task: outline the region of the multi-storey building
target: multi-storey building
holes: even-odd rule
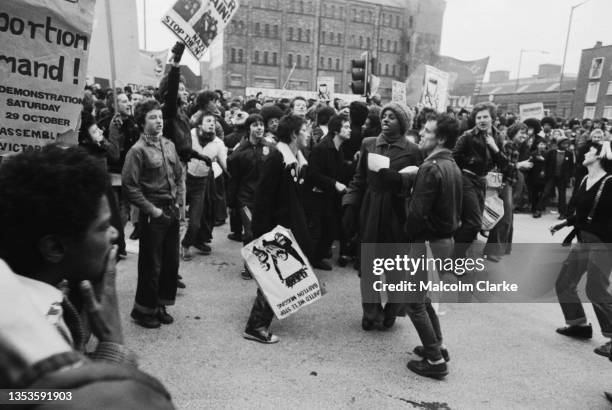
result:
[[[391,80],[404,81],[414,66],[439,51],[442,20],[445,4],[444,0],[380,0],[376,1],[351,0],[244,0],[224,32],[222,38],[211,47],[210,63],[203,63],[202,72],[203,81],[211,88],[227,89],[235,94],[245,94],[245,87],[281,88],[314,91],[318,76],[334,77],[334,92],[349,93],[351,59],[359,59],[363,51],[369,51],[372,64],[372,72],[381,79],[379,91],[384,100],[391,97]]]
[[[577,83],[573,104],[573,116],[581,118],[612,118],[612,45],[602,46],[602,42],[598,42],[593,48],[582,50]]]

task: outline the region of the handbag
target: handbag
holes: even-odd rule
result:
[[[487,173],[486,178],[486,185],[487,189],[491,188],[494,189],[501,188],[503,181],[503,175],[501,172],[491,171]]]
[[[498,195],[494,194],[492,195],[488,195],[485,200],[484,209],[482,219],[481,230],[488,231],[494,228],[504,215],[504,206],[503,201]]]

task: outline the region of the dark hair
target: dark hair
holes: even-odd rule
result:
[[[329,135],[334,136],[335,136],[335,134],[339,133],[342,127],[345,122],[349,121],[349,119],[346,115],[340,114],[336,115],[333,115],[329,121],[328,124],[328,129]]]
[[[585,152],[588,152],[593,146],[596,150],[596,154],[599,155],[601,152],[605,142],[608,141],[598,141],[594,142],[590,140],[587,144]],[[599,158],[600,163],[605,172],[612,175],[612,159],[605,158]]]
[[[153,110],[160,110],[161,108],[160,104],[157,100],[153,99],[146,99],[137,104],[134,111],[134,119],[138,126],[141,132],[144,128],[145,119],[147,113]]]
[[[244,127],[248,130],[250,130],[250,127],[253,123],[260,122],[265,125],[263,117],[259,114],[250,114],[247,118],[245,122]]]
[[[288,115],[284,116],[280,119],[277,131],[277,137],[280,142],[284,142],[288,144],[292,141],[293,134],[299,132],[302,126],[305,122],[302,118],[298,116],[293,114]]]
[[[202,110],[206,110],[208,105],[211,101],[215,101],[219,100],[219,97],[217,93],[213,91],[207,90],[199,93],[196,98],[195,102],[196,108]]]
[[[539,121],[535,118],[528,118],[523,121],[523,122],[528,128],[532,128],[533,129],[535,134],[539,134],[542,129],[542,128]]]
[[[460,125],[458,120],[457,120],[452,116],[448,114],[441,114],[434,118],[428,116],[429,120],[436,120],[436,138],[445,138],[444,147],[448,149],[453,149],[456,143],[457,139],[459,135],[459,129]]]
[[[169,73],[167,73],[161,79],[159,84],[157,93],[159,97],[159,100],[162,101],[166,98],[168,91]],[[185,86],[186,82],[185,79],[183,75],[180,75],[179,82],[179,83],[183,83]]]
[[[480,112],[486,110],[488,110],[493,121],[496,119],[496,107],[494,104],[487,102],[483,102],[475,105],[471,113],[470,118],[471,121],[474,125],[476,120],[476,115]]]
[[[329,122],[331,117],[335,115],[335,110],[331,107],[330,107],[326,105],[319,107],[317,110],[317,124],[320,125],[325,125]]]
[[[39,240],[46,235],[53,234],[76,240],[82,240],[90,224],[97,218],[99,201],[105,195],[108,185],[108,175],[98,160],[88,154],[83,148],[74,146],[67,149],[51,143],[39,151],[30,151],[5,159],[0,167],[0,225],[3,229],[0,238],[0,258],[4,259],[17,274],[30,275],[44,262],[38,248]]]
[[[292,111],[293,110],[295,102],[298,100],[301,100],[305,102],[308,108],[308,102],[304,97],[300,96],[297,96],[291,100],[289,107]]]
[[[382,131],[380,116],[373,112],[368,115],[366,119],[369,120],[370,125],[369,128],[365,128],[362,132],[362,137],[364,138],[374,136],[379,136]]]
[[[541,121],[540,122],[542,127],[547,124],[550,125],[551,128],[557,128],[557,124],[556,120],[552,117],[546,116],[548,117],[543,117]]]
[[[526,124],[522,123],[516,123],[509,127],[507,131],[507,136],[509,140],[512,140],[521,130],[526,132],[528,128]]]

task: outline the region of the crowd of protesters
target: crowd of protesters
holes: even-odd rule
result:
[[[471,110],[439,114],[430,109],[412,109],[395,101],[383,105],[377,97],[350,102],[268,98],[261,94],[242,99],[220,90],[189,93],[179,70],[184,45],[175,45],[170,69],[156,89],[86,90],[78,139],[85,152],[49,148],[29,159],[24,153],[22,168],[38,161],[41,168],[50,160],[82,165],[74,173],[89,172],[93,163],[112,177],[87,187],[79,185],[89,203],[74,201],[66,211],[65,226],[71,217],[80,218],[83,230],[91,221],[104,224],[104,246],[117,245],[100,251],[104,266],[90,266],[89,271],[114,271],[114,263],[126,256],[124,229],[129,218],[135,228],[130,237],[139,240],[137,288],[131,317],[144,328],[156,328],[175,321],[166,308],[174,304],[178,288],[184,286],[178,267],[210,254],[214,228],[229,221],[229,239],[246,244],[280,225],[290,229],[313,268],[331,271],[333,242],[339,241],[336,264],[343,267],[352,261],[360,276],[363,297],[373,285],[373,273],[359,270],[360,243],[407,243],[412,255],[420,255],[427,243],[435,256],[463,258],[480,233],[486,238],[485,255],[494,263],[511,252],[514,213],[528,211],[539,219],[555,196],[560,223],[550,231],[572,225],[580,245],[612,243],[612,207],[610,129],[607,119],[564,120],[560,118],[522,119],[500,112],[491,103],[478,104]],[[592,334],[575,290],[580,277],[587,273],[587,296],[591,299],[604,336],[612,339],[612,296],[606,291],[612,263],[610,256],[585,246],[572,249],[557,282],[557,292],[568,326],[556,331],[571,337],[590,338]],[[423,360],[408,362],[408,367],[417,374],[441,379],[448,374],[449,351],[443,342],[440,322],[426,292],[409,304],[392,292],[383,307],[381,300],[362,299],[362,327],[364,331],[390,329],[398,316],[409,315],[423,344],[413,350]],[[54,286],[63,279],[87,279],[76,274],[65,278],[78,263],[61,262],[57,249],[72,255],[59,240],[54,241],[36,220],[45,216],[30,213],[27,218],[40,237],[27,237],[40,243],[23,244],[18,226],[0,246],[0,255],[15,273]],[[269,330],[274,314],[259,288],[243,336],[262,343],[275,343],[280,340]],[[10,189],[20,169],[19,160],[4,163],[0,175],[2,227],[23,219],[8,209],[21,199]],[[102,324],[94,330],[102,343],[97,354],[118,361],[128,360],[118,323],[105,335]],[[483,232],[483,214],[489,194],[503,202],[503,216],[489,229]],[[83,336],[55,321],[70,344],[82,350]],[[389,166],[373,170],[368,161],[375,154],[389,158]],[[19,175],[24,195],[40,187]],[[167,395],[160,385],[139,379],[162,399]],[[596,353],[610,357],[610,342],[596,349]],[[238,273],[245,281],[253,278],[246,264]],[[77,206],[93,208],[99,205],[99,214],[84,214]],[[65,184],[64,174],[55,176],[57,185]],[[386,278],[391,283],[405,279],[400,275]],[[180,224],[186,225],[184,237],[180,238]],[[34,254],[15,251],[20,245]],[[567,189],[573,190],[572,200],[567,201]]]

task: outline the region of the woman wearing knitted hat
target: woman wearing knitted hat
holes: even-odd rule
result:
[[[342,201],[344,213],[343,218],[343,227],[350,236],[359,232],[359,240],[363,243],[406,243],[407,238],[403,228],[406,218],[404,204],[411,182],[411,176],[398,172],[407,167],[420,165],[422,157],[417,145],[408,141],[405,137],[405,132],[411,127],[412,115],[408,107],[400,103],[392,102],[383,107],[381,114],[382,132],[379,136],[366,138],[362,142],[359,161],[356,172]],[[402,306],[401,301],[396,299],[402,295],[398,292],[391,292],[387,303],[383,310],[379,293],[373,290],[373,285],[376,278],[371,271],[361,271],[361,281],[363,316],[362,325],[364,330],[391,328]],[[375,171],[369,167],[369,156],[375,154],[389,158],[389,166]],[[405,278],[387,276],[387,283],[399,281]]]

